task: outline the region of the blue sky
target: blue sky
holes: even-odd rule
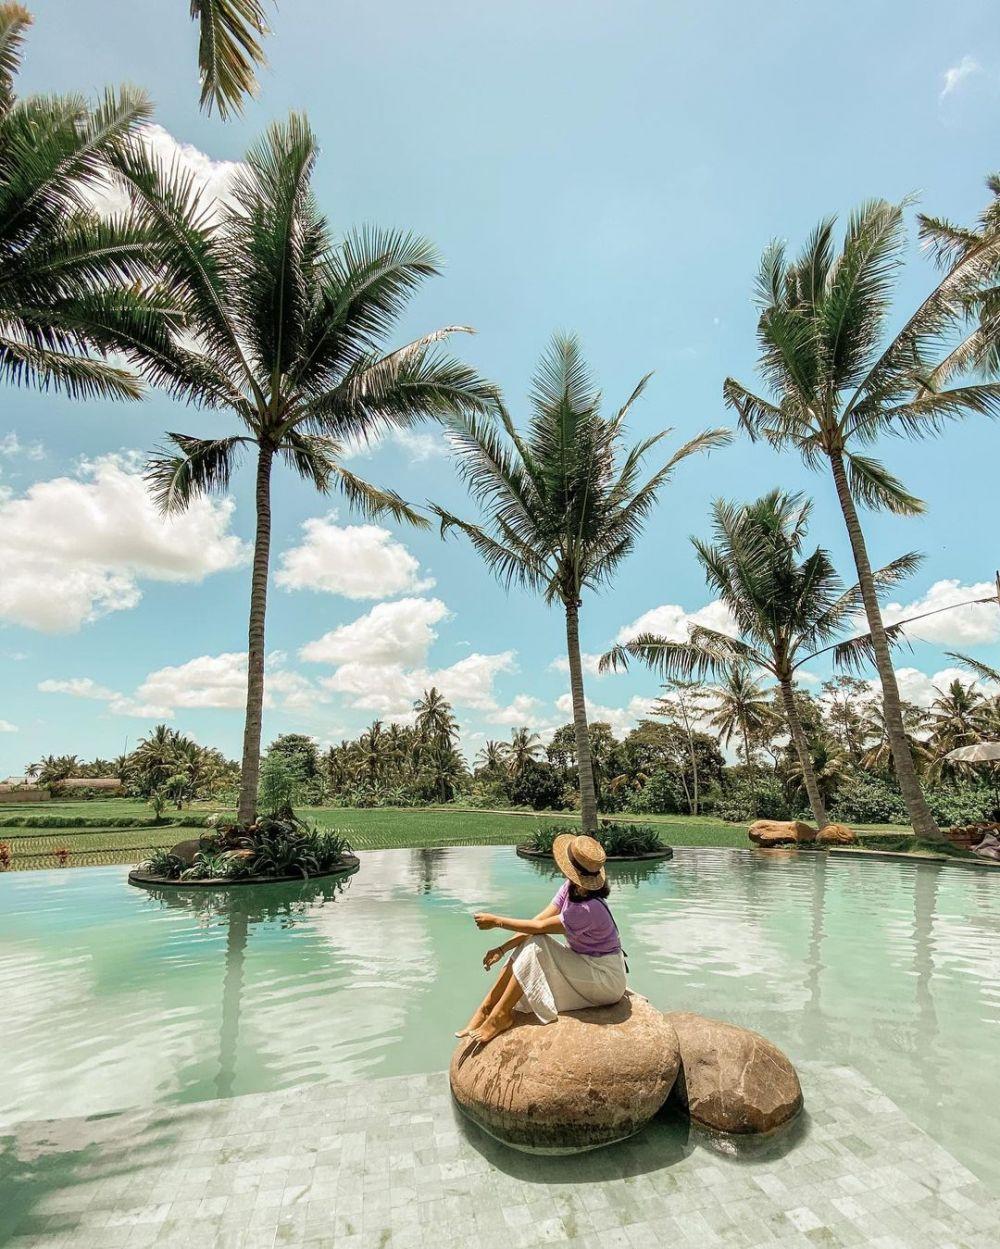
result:
[[[183,0],[37,0],[22,89],[91,91],[127,79],[152,92],[163,141],[190,144],[212,162],[234,161],[271,118],[305,109],[323,145],[314,187],[336,228],[369,222],[412,229],[435,241],[447,267],[415,300],[399,339],[445,323],[471,323],[479,333],[455,347],[501,385],[517,414],[536,360],[554,329],[577,331],[610,402],[620,401],[647,369],[656,375],[632,422],[637,437],[670,424],[677,440],[729,420],[719,396],[726,373],[754,381],[753,273],[763,245],[776,234],[797,245],[823,213],[846,213],[864,197],[917,194],[925,210],[969,222],[984,204],[983,177],[999,165],[1000,35],[993,3],[843,3],[839,5],[517,2],[489,6],[285,0],[275,14],[260,98],[228,125],[197,112],[195,35]],[[143,501],[135,466],[167,428],[201,434],[226,425],[155,395],[141,405],[82,404],[6,389],[0,427],[0,778],[46,752],[115,755],[169,711],[172,724],[236,755],[248,581],[240,550],[253,526],[245,473],[228,501],[202,509],[172,535],[160,529]],[[545,727],[565,721],[566,674],[550,667],[564,645],[560,615],[517,593],[507,597],[461,544],[387,525],[387,533],[343,531],[358,522],[279,470],[275,486],[275,570],[269,608],[269,649],[276,653],[264,737],[295,728],[327,742],[404,708],[413,688],[432,676],[455,697],[468,751],[519,722]],[[683,466],[614,587],[584,605],[583,649],[597,654],[647,611],[674,628],[711,604],[688,539],[703,531],[713,497],[750,498],[779,483],[815,495],[813,534],[849,570],[849,553],[829,481],[740,438],[731,449]],[[926,552],[924,568],[894,597],[906,606],[990,580],[998,560],[994,536],[999,429],[971,420],[938,442],[886,444],[883,455],[929,508],[923,519],[867,518],[873,556],[880,562],[911,548]],[[412,499],[468,508],[433,429],[412,443],[388,442],[353,465]],[[906,693],[925,702],[952,646],[1000,662],[998,612],[948,615],[900,658]],[[623,730],[657,688],[646,674],[590,679],[589,696]],[[934,273],[915,247],[898,292],[901,313],[922,296]]]

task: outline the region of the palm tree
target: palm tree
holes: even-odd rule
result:
[[[744,761],[748,772],[752,770],[752,742],[763,736],[775,721],[771,703],[763,688],[746,665],[738,664],[722,673],[720,685],[712,692],[715,704],[707,722],[719,733],[722,743],[727,747],[738,732],[743,745]]]
[[[357,772],[372,788],[377,786],[382,774],[388,745],[381,720],[375,720],[371,725],[358,739]]]
[[[137,399],[141,394],[139,378],[122,365],[139,345],[155,352],[167,346],[174,305],[153,283],[151,267],[155,260],[154,243],[135,218],[101,219],[93,209],[91,194],[108,179],[109,163],[152,112],[147,96],[130,86],[107,92],[93,109],[81,95],[16,97],[14,84],[31,15],[18,3],[1,3],[0,12],[0,378],[6,382],[56,389],[76,398]],[[105,357],[115,352],[118,363]]]
[[[426,524],[396,493],[365,482],[340,463],[348,440],[378,437],[384,430],[430,415],[489,410],[496,393],[469,369],[433,347],[457,326],[439,330],[386,354],[383,343],[416,287],[439,269],[435,253],[423,239],[368,229],[335,243],[309,189],[317,143],[305,119],[294,114],[285,125],[273,125],[248,154],[226,204],[210,215],[192,179],[176,168],[167,170],[136,144],[115,162],[133,194],[142,223],[155,235],[172,293],[186,315],[185,339],[173,342],[169,353],[144,356],[146,376],[173,394],[235,415],[241,431],[230,436],[205,438],[171,432],[168,446],[149,461],[147,477],[160,508],[167,513],[185,508],[199,495],[228,489],[233,472],[247,450],[256,461],[256,527],[250,598],[247,697],[238,819],[252,824],[256,810],[264,681],[265,620],[271,534],[271,476],[277,457],[323,494],[336,487],[362,515]]]
[[[902,206],[874,200],[852,214],[840,255],[834,255],[833,217],[817,225],[798,260],[788,261],[783,244],[772,242],[763,255],[758,278],[760,369],[775,399],[761,398],[730,377],[724,384],[724,398],[752,439],[763,438],[779,449],[795,449],[811,468],[826,463],[831,473],[849,537],[871,638],[871,650],[882,688],[896,774],[914,831],[927,840],[943,839],[924,798],[906,740],[897,683],[857,504],[913,516],[924,507],[883,465],[862,450],[886,432],[917,438],[940,430],[947,421],[971,413],[1000,414],[1000,384],[981,383],[948,387],[949,373],[934,373],[964,315],[962,291],[993,270],[1000,250],[1000,232],[968,248],[895,335],[885,341],[893,285],[906,244]]]
[[[874,738],[873,744],[866,749],[860,760],[861,765],[865,770],[886,773],[890,771],[892,760],[892,751],[883,707],[875,705],[869,708],[864,718],[863,729],[866,738]],[[903,700],[901,706],[908,747],[920,771],[925,771],[933,756],[926,742],[920,735],[926,724],[926,716],[920,707]]]
[[[839,786],[850,774],[847,758],[837,743],[824,734],[810,743],[809,769],[825,807],[829,804]],[[796,757],[789,767],[788,774],[794,790],[803,791],[807,789],[805,773],[800,759]]]
[[[538,761],[545,752],[537,733],[531,731],[526,725],[512,730],[510,743],[506,744],[503,757],[508,774],[514,780],[519,779],[527,767],[533,762]]]
[[[507,755],[510,748],[507,743],[501,741],[488,739],[475,757],[475,763],[479,771],[490,776],[496,776],[505,770]]]
[[[950,682],[945,691],[935,687],[937,696],[931,703],[929,711],[929,723],[931,731],[929,745],[937,755],[943,755],[961,746],[974,744],[983,740],[987,733],[989,706],[987,698],[975,689],[975,681],[964,683],[956,678]]]
[[[468,523],[437,507],[443,534],[453,527],[465,534],[490,568],[507,587],[515,583],[543,594],[547,603],[559,601],[564,610],[584,833],[597,829],[597,807],[586,712],[579,639],[579,614],[584,590],[608,584],[621,561],[631,552],[660,491],[680,462],[692,454],[728,443],[730,436],[725,430],[708,431],[687,442],[643,484],[639,479],[644,456],[668,434],[667,430],[626,449],[624,420],[650,377],[643,377],[623,407],[611,418],[601,414],[601,399],[575,338],[557,336],[536,370],[529,402],[533,414],[526,434],[519,433],[505,409],[500,412],[501,429],[472,415],[452,421],[452,437],[460,468],[474,498],[488,514],[484,525]]]
[[[199,23],[199,68],[201,84],[201,107],[209,112],[216,106],[221,118],[226,119],[231,112],[241,113],[245,97],[256,93],[256,69],[265,63],[264,53],[259,41],[269,33],[265,7],[261,0],[190,0],[191,18]]]
[[[413,709],[416,713],[415,726],[419,737],[425,742],[443,740],[450,744],[457,733],[458,727],[451,705],[435,686],[429,690],[425,690],[421,698],[414,702]]]
[[[820,830],[829,822],[795,697],[794,681],[798,668],[841,633],[859,607],[860,597],[857,587],[846,591],[827,552],[819,547],[805,558],[802,553],[812,506],[803,496],[774,490],[750,504],[736,505],[719,499],[712,508],[715,544],[692,540],[708,583],[732,613],[737,629],[736,637],[702,626],[691,626],[687,641],[674,641],[644,633],[601,656],[601,670],[626,667],[631,658],[638,659],[671,679],[725,675],[737,667],[764,670],[776,679],[784,716],[800,768],[812,812]],[[905,556],[876,576],[879,588],[893,584],[912,569],[915,557]]]

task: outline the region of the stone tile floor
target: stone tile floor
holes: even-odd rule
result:
[[[313,1085],[282,1092],[111,1116],[18,1125],[0,1140],[0,1244],[23,1249],[169,1249],[276,1249],[281,1246],[348,1249],[450,1249],[477,1243],[501,1249],[554,1245],[584,1249],[646,1249],[651,1246],[783,1246],[794,1249],[864,1245],[876,1249],[996,1249],[1000,1242],[1000,1204],[980,1182],[851,1069],[806,1062],[801,1069],[807,1112],[789,1134],[744,1153],[731,1152],[666,1117],[629,1142],[592,1153],[561,1158],[531,1156],[506,1150],[456,1115],[444,1073],[377,1080],[353,1086]]]

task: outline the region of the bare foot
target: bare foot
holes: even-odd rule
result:
[[[487,1009],[482,1006],[475,1011],[468,1024],[461,1030],[455,1033],[456,1038],[463,1038],[471,1034],[473,1031],[484,1023],[488,1015]]]
[[[481,1044],[486,1044],[492,1040],[498,1035],[511,1027],[513,1023],[513,1016],[510,1012],[502,1015],[491,1014],[485,1022],[471,1031],[470,1035]]]

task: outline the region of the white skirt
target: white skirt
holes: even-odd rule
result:
[[[511,957],[512,972],[524,994],[515,1006],[516,1010],[535,1014],[541,1023],[552,1023],[560,1012],[614,1004],[626,993],[626,970],[622,952],[599,956],[579,954],[553,937],[544,934],[527,939]]]

